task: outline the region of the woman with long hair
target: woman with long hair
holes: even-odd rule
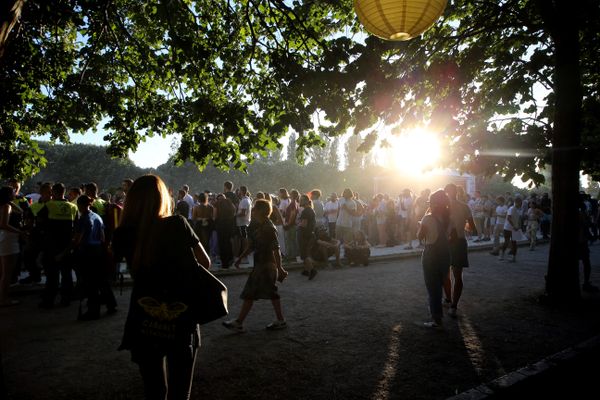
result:
[[[177,295],[186,284],[186,277],[190,275],[186,266],[210,268],[210,260],[199,239],[184,216],[172,215],[172,204],[167,187],[159,177],[154,175],[145,175],[135,180],[126,197],[119,228],[114,232],[113,247],[117,260],[126,257],[134,282],[129,311],[120,348],[130,350],[133,362],[138,364],[144,384],[146,398],[151,399],[169,399],[189,399],[195,361],[200,342],[199,326],[189,319],[178,325],[178,317],[186,311],[186,304],[173,300],[164,301],[162,296]],[[150,322],[152,317],[160,319],[160,323]]]
[[[441,328],[443,315],[442,296],[444,280],[448,273],[450,264],[449,228],[450,222],[450,218],[449,209],[450,201],[444,190],[440,189],[430,195],[429,199],[430,207],[428,211],[421,221],[418,233],[417,232],[418,239],[425,242],[425,246],[422,255],[422,264],[425,283],[428,294],[429,307],[432,321],[423,323],[425,327],[434,328]]]

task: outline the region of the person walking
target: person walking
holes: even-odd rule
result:
[[[125,258],[131,266],[133,285],[129,309],[120,350],[130,350],[132,361],[138,365],[143,382],[146,399],[189,399],[194,373],[194,367],[200,342],[200,329],[193,319],[187,318],[180,323],[189,307],[178,296],[186,286],[190,268],[202,268],[210,269],[211,262],[199,239],[188,222],[186,216],[172,215],[172,205],[167,187],[157,175],[144,175],[134,181],[126,197],[121,222],[114,235],[113,248],[117,260]]]
[[[457,316],[457,308],[463,289],[463,269],[469,267],[468,256],[468,246],[464,228],[467,222],[471,228],[475,226],[470,209],[467,204],[459,200],[457,186],[452,183],[445,186],[445,191],[450,201],[449,210],[451,229],[453,233],[450,243],[450,270],[444,284],[444,288],[446,299],[450,301],[450,307],[449,314],[452,318]]]
[[[425,284],[428,295],[429,310],[431,315],[431,321],[423,323],[424,327],[439,329],[443,326],[442,320],[443,316],[442,295],[444,282],[449,270],[450,260],[449,231],[450,221],[449,198],[444,190],[439,189],[430,195],[429,201],[430,205],[429,210],[420,223],[417,235],[418,239],[425,243],[422,255],[422,264]]]
[[[272,211],[272,205],[266,200],[260,199],[255,201],[252,211],[253,218],[249,231],[249,238],[248,245],[234,263],[238,267],[242,258],[254,251],[254,260],[253,267],[240,296],[243,303],[237,318],[233,320],[223,321],[223,327],[241,333],[246,331],[243,324],[255,301],[261,299],[271,300],[276,317],[276,320],[265,327],[269,330],[285,329],[287,324],[283,314],[276,281],[282,282],[288,275],[287,271],[283,269],[277,236],[277,232],[273,224],[269,219]]]
[[[501,252],[500,259],[504,259],[506,249],[507,249],[510,244],[509,257],[508,262],[516,262],[517,247],[517,241],[522,240],[522,233],[521,229],[522,219],[521,209],[522,205],[522,201],[521,197],[515,197],[513,205],[508,210],[503,229],[504,239],[504,243]]]

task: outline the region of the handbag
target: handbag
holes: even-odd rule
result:
[[[190,290],[190,295],[192,311],[192,316],[198,324],[205,324],[225,316],[228,314],[228,296],[227,287],[216,277],[212,273],[202,266],[197,263],[194,269],[193,278],[189,281],[193,285],[187,290]]]

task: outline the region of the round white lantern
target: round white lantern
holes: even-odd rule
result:
[[[354,0],[354,7],[360,22],[365,28],[369,32],[383,39],[398,41],[404,41],[416,37],[432,26],[442,14],[448,1],[446,0]]]

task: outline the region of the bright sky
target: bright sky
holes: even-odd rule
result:
[[[157,135],[151,138],[148,138],[138,146],[138,150],[134,153],[130,151],[129,156],[136,165],[142,168],[155,168],[165,163],[168,159],[171,153],[171,144],[174,139],[173,135],[166,138]],[[109,144],[103,140],[104,133],[100,129],[97,133],[89,132],[83,135],[77,134],[70,134],[72,143],[90,144],[104,146]]]

